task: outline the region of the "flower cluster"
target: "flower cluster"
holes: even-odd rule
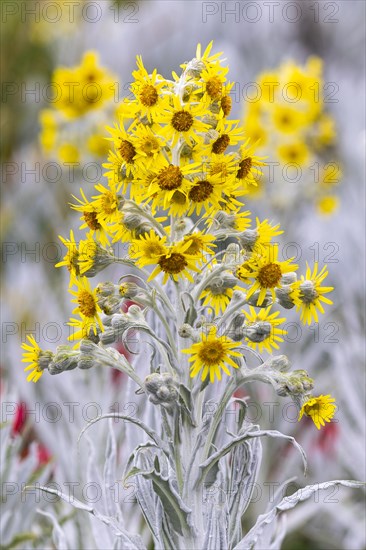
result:
[[[334,147],[336,143],[336,131],[334,119],[326,110],[327,100],[332,101],[337,89],[331,84],[325,84],[322,73],[322,61],[316,57],[310,57],[304,67],[290,61],[271,71],[260,74],[257,79],[258,94],[245,104],[244,128],[247,134],[266,154],[270,155],[272,161],[279,163],[281,167],[294,165],[297,169],[296,174],[290,178],[296,178],[297,188],[301,182],[303,199],[314,201],[319,212],[325,215],[331,214],[338,208],[338,198],[334,190],[342,176],[339,163],[334,162]],[[300,179],[299,174],[305,176]]]
[[[156,342],[162,362],[150,374],[165,372],[175,384],[180,381],[192,390],[238,372],[243,376],[245,370],[243,350],[252,349],[270,353],[279,346],[286,331],[280,328],[286,320],[280,314],[279,307],[297,309],[304,324],[318,320],[318,311],[324,312],[323,305],[332,303],[325,295],[333,289],[322,285],[328,274],[326,267],[307,267],[306,274],[297,279],[298,266],[293,259],[280,258],[278,243],[272,240],[284,231],[266,219],[252,221],[250,211],[245,209],[244,199],[257,184],[265,158],[255,154],[255,149],[248,136],[253,135],[253,122],[244,131],[239,120],[230,120],[232,84],[227,80],[228,69],[223,66],[221,54],[211,54],[212,43],[202,52],[200,45],[193,60],[182,65],[182,73],[169,80],[154,71],[149,74],[139,56],[131,90],[133,98],[124,100],[119,107],[119,121],[109,129],[111,147],[105,167],[106,183],[97,185],[91,193],[81,189],[79,197],[75,196],[71,207],[81,214],[81,229],[86,231],[85,238],[77,242],[72,231],[69,238],[60,237],[66,248],[66,256],[56,265],[66,267],[70,275],[70,290],[75,306],[69,325],[75,329],[69,339],[75,343],[69,357],[62,349],[62,361],[55,355],[42,362],[43,354],[33,339],[25,357],[33,370],[30,378],[36,381],[46,368],[54,374],[74,367],[87,368],[93,364],[92,357],[75,359],[77,353],[88,347],[96,353],[100,364],[101,349],[115,343],[131,329],[143,331]],[[303,370],[290,374],[273,374],[275,387],[280,383],[283,392],[290,392],[302,408],[300,412],[312,416],[316,403],[319,418],[329,422],[335,411],[322,415],[326,398],[310,396],[312,385]],[[113,263],[127,266],[134,281],[114,283],[107,281],[92,288],[89,279]],[[108,77],[87,57],[79,71],[81,83],[92,77],[108,84]],[[57,107],[68,117],[78,116],[93,108],[79,98],[74,102],[62,102]],[[154,312],[165,334],[163,340],[144,319],[147,309]],[[126,257],[117,256],[114,246],[122,243],[129,249]],[[136,382],[139,378],[134,368],[124,362],[123,366]],[[322,113],[312,106],[307,114],[314,120]],[[133,299],[134,305],[122,314],[124,301]],[[58,81],[65,79],[62,72],[56,72]]]
[[[103,159],[108,152],[104,120],[115,111],[114,99],[118,89],[118,82],[116,77],[106,69],[99,65],[97,53],[88,50],[82,58],[80,65],[71,68],[63,67],[58,68],[54,71],[50,88],[53,94],[52,108],[43,109],[40,114],[40,123],[41,127],[40,140],[43,152],[47,155],[57,158],[60,162],[77,164],[84,159],[96,158]]]

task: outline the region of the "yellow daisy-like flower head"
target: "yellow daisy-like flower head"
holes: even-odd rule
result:
[[[262,306],[268,290],[271,293],[273,301],[276,299],[275,288],[281,287],[281,279],[284,274],[298,269],[298,264],[291,264],[291,260],[278,261],[278,246],[269,245],[259,254],[253,254],[251,258],[240,266],[236,271],[236,276],[245,283],[251,285],[247,291],[247,298],[249,298],[257,291],[259,291],[257,306]]]
[[[28,335],[27,337],[29,344],[25,343],[22,344],[22,349],[24,349],[23,357],[22,362],[29,363],[31,364],[24,368],[24,371],[31,371],[27,377],[27,381],[33,381],[34,383],[38,381],[42,375],[45,368],[47,368],[53,357],[53,353],[49,351],[44,351],[40,348],[32,335],[30,336]]]
[[[191,245],[191,241],[180,242],[168,247],[165,247],[165,252],[156,261],[157,265],[147,280],[150,281],[161,272],[164,272],[163,283],[165,284],[170,276],[177,282],[179,278],[187,278],[191,283],[195,282],[190,272],[191,271],[199,272],[200,270],[198,266],[200,257],[197,254],[193,255],[188,253],[188,250]]]
[[[139,238],[133,240],[129,249],[129,256],[136,261],[136,263],[139,267],[143,267],[147,265],[156,263],[160,256],[163,256],[167,250],[165,245],[166,237],[159,237],[152,228],[149,233],[146,233]]]
[[[280,132],[288,134],[293,133],[299,132],[305,123],[304,116],[302,112],[297,109],[290,107],[286,105],[274,105],[272,112],[272,118],[275,128]]]
[[[298,421],[300,421],[304,414],[312,419],[314,423],[318,430],[333,418],[337,407],[334,403],[335,399],[330,396],[332,395],[322,395],[315,397],[311,397],[303,404],[299,413]]]
[[[340,202],[338,197],[333,195],[325,195],[317,200],[317,209],[320,215],[324,216],[328,216],[332,214],[338,210],[339,206],[339,202]]]
[[[132,74],[136,81],[131,84],[131,89],[136,98],[135,103],[135,110],[139,112],[139,116],[142,117],[146,116],[149,121],[157,120],[167,106],[167,96],[162,93],[167,86],[167,81],[157,74],[157,70],[155,68],[152,74],[149,74],[143,64],[141,56],[137,56],[136,61],[138,70],[132,72]]]
[[[277,149],[277,153],[280,161],[285,164],[294,164],[302,167],[308,164],[310,157],[310,153],[309,149],[306,144],[302,141],[296,141],[296,142],[281,144]]]
[[[96,290],[92,289],[88,280],[86,277],[82,277],[76,282],[77,290],[70,290],[70,292],[75,298],[71,301],[77,304],[77,306],[73,311],[74,314],[79,314],[81,321],[75,320],[71,320],[70,326],[78,326],[81,330],[77,333],[75,333],[68,338],[71,340],[75,340],[86,336],[85,328],[97,335],[97,326],[103,333],[104,329],[100,316],[102,311],[98,303],[98,296]]]
[[[263,174],[261,168],[266,163],[262,161],[267,157],[260,157],[253,154],[255,148],[257,144],[254,144],[248,147],[249,139],[240,147],[239,151],[240,157],[236,177],[242,183],[248,185],[252,185],[257,186],[259,180]]]
[[[80,204],[71,204],[71,207],[75,210],[82,212],[82,216],[80,218],[83,222],[79,229],[89,229],[92,236],[95,235],[98,241],[104,246],[109,246],[109,240],[108,235],[109,231],[105,219],[100,214],[99,208],[101,204],[97,203],[97,207],[93,202],[88,201],[83,190],[80,189],[82,200],[73,195],[73,198]]]
[[[209,126],[200,119],[206,112],[205,106],[198,103],[182,103],[179,97],[175,95],[172,98],[172,105],[166,110],[164,114],[159,117],[159,123],[164,123],[165,125],[161,133],[167,140],[171,140],[170,146],[174,147],[180,139],[184,140],[189,145],[196,142],[203,143],[203,134],[208,131]]]
[[[92,203],[98,216],[98,220],[102,220],[109,223],[113,223],[119,220],[119,207],[122,201],[122,197],[118,196],[115,183],[110,179],[108,188],[100,184],[96,185],[95,188],[100,194],[92,197],[94,199]]]
[[[292,284],[293,289],[290,295],[291,298],[295,304],[297,309],[301,311],[300,318],[303,323],[310,325],[313,319],[318,323],[318,315],[317,310],[324,314],[323,303],[331,305],[333,302],[323,295],[332,291],[334,287],[325,287],[321,286],[324,279],[329,275],[325,265],[318,274],[318,263],[315,262],[313,272],[307,263],[306,277],[302,275],[300,280]]]
[[[190,368],[190,374],[191,378],[196,377],[201,371],[201,380],[204,381],[209,374],[211,384],[215,381],[215,377],[221,381],[221,370],[230,377],[231,374],[228,365],[234,368],[238,368],[238,364],[232,359],[235,357],[241,357],[241,353],[235,350],[239,345],[225,336],[217,336],[215,326],[209,330],[208,334],[203,336],[200,342],[194,344],[188,349],[182,350],[182,352],[192,355],[189,360],[192,364]]]
[[[80,270],[78,260],[79,256],[78,245],[75,240],[74,236],[74,232],[70,229],[70,239],[65,239],[61,236],[58,237],[68,250],[62,261],[58,262],[55,266],[56,267],[66,266],[70,274],[70,286],[75,283],[80,274]]]
[[[248,346],[254,349],[258,349],[261,354],[264,348],[268,353],[272,353],[273,349],[279,349],[277,342],[283,342],[282,336],[287,334],[287,331],[282,329],[276,328],[281,324],[286,321],[286,318],[279,318],[279,311],[271,313],[271,306],[261,309],[257,312],[254,307],[249,306],[249,311],[243,310],[247,322],[245,326],[254,329],[253,338],[246,337],[246,339]]]
[[[207,255],[212,255],[215,253],[212,249],[216,247],[214,243],[215,237],[212,235],[205,234],[199,231],[195,232],[184,236],[183,242],[190,242],[190,247],[185,251],[189,254],[197,256],[201,256],[201,261],[207,261]],[[206,253],[206,255],[203,254]]]
[[[215,285],[213,285],[206,288],[201,294],[200,298],[204,300],[202,305],[205,307],[211,307],[214,311],[216,316],[225,311],[229,304],[233,295],[234,289],[232,288],[226,288],[223,286],[220,287]]]

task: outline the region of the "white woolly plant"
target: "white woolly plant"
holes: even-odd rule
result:
[[[322,285],[327,273],[325,266],[319,271],[317,263],[298,279],[293,259],[279,259],[277,246],[270,241],[282,231],[265,220],[251,224],[249,211],[242,211],[243,200],[263,164],[235,121],[229,119],[231,107],[230,91],[220,54],[211,55],[211,44],[202,54],[200,46],[193,61],[183,64],[181,77],[173,73],[173,80],[165,79],[155,71],[149,75],[139,56],[131,90],[134,97],[121,104],[119,124],[110,129],[113,146],[108,159],[108,186],[96,185],[99,194],[87,199],[85,193],[72,207],[80,212],[87,238],[76,244],[72,231],[69,239],[61,239],[68,251],[60,265],[68,267],[76,318],[71,319],[73,348],[61,346],[54,352],[41,350],[32,336],[24,346],[29,380],[37,381],[47,369],[51,375],[78,368],[108,367],[122,371],[131,379],[131,389],[146,400],[136,414],[105,413],[87,426],[106,418],[121,419],[133,425],[136,444],[122,467],[116,466],[113,429],[108,438],[103,500],[93,507],[57,489],[43,488],[105,523],[114,534],[107,545],[128,550],[144,548],[143,538],[126,527],[120,503],[111,498],[110,487],[121,478],[123,485],[133,484],[137,501],[156,548],[189,550],[220,549],[279,548],[285,535],[284,513],[321,489],[335,485],[358,486],[357,482],[340,480],[306,487],[285,498],[283,485],[249,531],[243,531],[242,522],[251,499],[261,463],[262,437],[279,438],[296,446],[306,468],[305,454],[294,438],[275,430],[264,430],[247,420],[247,401],[237,396],[237,391],[252,382],[270,384],[278,396],[292,398],[301,416],[310,416],[318,429],[332,418],[336,408],[330,395],[312,396],[313,382],[305,370],[291,370],[288,358],[279,354],[264,361],[255,349],[273,351],[282,340],[278,307],[299,309],[302,322],[310,323],[330,300],[325,295],[333,289]],[[127,268],[118,282],[105,281],[92,288],[89,280],[113,263]],[[129,336],[140,334],[139,347],[132,362],[113,347],[121,341],[130,352]],[[122,258],[110,246],[110,241],[128,244],[128,255]],[[248,362],[255,355],[256,367]],[[121,309],[130,301],[127,313]],[[153,265],[152,273],[144,268]]]

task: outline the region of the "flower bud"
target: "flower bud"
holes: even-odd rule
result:
[[[149,396],[149,400],[153,403],[162,405],[168,408],[172,408],[172,405],[177,402],[178,392],[175,386],[172,376],[168,373],[153,373],[145,378],[144,386]]]
[[[277,370],[281,372],[288,372],[291,368],[291,364],[287,356],[283,355],[278,355],[280,356],[275,356],[270,358],[266,361],[266,365],[270,369]]]
[[[318,295],[313,282],[314,281],[306,280],[300,284],[299,287],[300,291],[300,295],[299,296],[302,302],[306,304],[311,304],[317,299]]]
[[[294,272],[290,272],[282,275],[282,284],[285,285],[290,285],[295,282],[297,281],[297,274]]]
[[[108,282],[99,283],[96,288],[96,292],[98,296],[106,297],[114,294],[116,289],[116,287],[113,283],[108,281]]]
[[[79,352],[76,352],[66,345],[58,346],[52,362],[50,364],[48,368],[51,375],[58,374],[67,370],[71,370],[75,369],[78,365],[78,360]]]
[[[134,283],[130,282],[126,282],[121,284],[118,288],[119,294],[121,297],[130,299],[135,297],[138,293],[140,289],[140,287]]]
[[[248,250],[252,251],[258,238],[258,234],[257,230],[247,229],[238,235],[238,239],[242,247]]]
[[[98,303],[104,313],[108,316],[110,316],[114,314],[119,312],[121,307],[121,299],[117,297],[113,296],[108,297],[101,300],[98,300]]]
[[[270,336],[271,332],[271,323],[263,321],[259,321],[250,325],[245,325],[244,329],[245,335],[251,342],[257,343],[262,342]]]
[[[283,286],[275,289],[276,296],[278,301],[280,305],[286,309],[290,309],[294,307],[296,305],[295,304],[292,299],[291,296],[292,289],[290,285],[285,285]]]

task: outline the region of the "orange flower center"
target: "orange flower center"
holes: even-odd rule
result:
[[[141,103],[146,107],[151,107],[155,105],[157,103],[158,99],[158,93],[156,89],[153,85],[147,84],[145,85],[144,85],[139,96],[140,98]]]
[[[277,286],[282,276],[282,273],[279,265],[275,263],[269,263],[260,269],[257,278],[258,281],[263,288],[272,288]]]
[[[169,166],[161,170],[157,178],[159,187],[163,190],[171,190],[179,188],[181,186],[183,179],[183,175],[179,167],[173,165],[169,165]]]
[[[213,143],[212,148],[212,152],[215,154],[220,154],[224,152],[226,150],[230,143],[230,139],[229,135],[225,134],[221,136]]]
[[[182,111],[175,112],[172,118],[172,122],[171,122],[174,129],[179,132],[185,132],[189,130],[193,124],[193,119],[192,115],[188,112],[184,110],[180,110]]]
[[[209,196],[211,195],[214,188],[212,184],[208,181],[207,180],[203,180],[199,182],[198,181],[198,185],[193,186],[191,190],[189,192],[189,198],[194,202],[202,202],[208,199]]]

